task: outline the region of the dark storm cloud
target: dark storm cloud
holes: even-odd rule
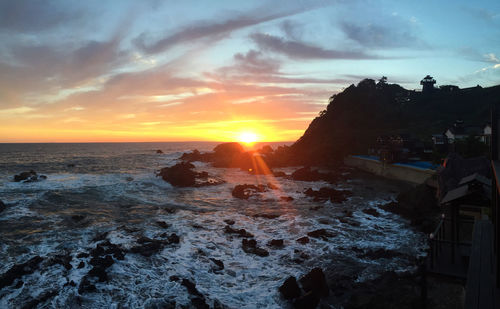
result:
[[[347,51],[331,49],[328,49],[305,42],[293,40],[286,40],[280,37],[270,35],[261,33],[254,33],[249,37],[263,50],[267,50],[286,55],[291,58],[298,59],[378,59],[378,56],[372,55],[359,51]]]

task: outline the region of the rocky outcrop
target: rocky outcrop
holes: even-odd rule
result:
[[[0,200],[0,213],[4,211],[6,208],[6,206],[3,202],[3,201]]]
[[[16,182],[21,182],[25,183],[34,182],[41,180],[47,179],[47,176],[43,175],[38,175],[35,170],[31,170],[27,172],[23,172],[14,176],[13,180]]]
[[[11,285],[16,279],[20,279],[23,275],[31,274],[37,270],[39,265],[44,259],[39,256],[35,256],[26,262],[21,264],[17,264],[13,266],[8,270],[0,276],[0,290],[7,286]]]
[[[311,169],[311,167],[307,166],[308,167],[301,168],[297,170],[291,174],[291,178],[294,180],[303,181],[318,181],[322,180],[330,182],[334,182],[338,180],[338,177],[333,173],[323,173],[316,169]]]
[[[313,201],[318,202],[323,202],[329,200],[333,203],[341,203],[347,200],[347,197],[351,196],[352,192],[345,190],[338,190],[331,188],[324,187],[316,191],[309,187],[304,193],[306,196],[313,197]]]
[[[292,301],[294,308],[316,308],[322,298],[329,296],[329,288],[324,274],[321,268],[314,268],[300,279],[299,282],[303,290],[301,290],[295,278],[296,277],[288,277],[282,285],[278,289],[284,299]]]
[[[224,229],[224,232],[227,234],[233,234],[238,236],[239,237],[251,238],[255,236],[244,229],[235,229],[228,225],[226,225]]]
[[[248,239],[243,239],[242,242],[242,246],[243,250],[247,253],[254,254],[263,257],[269,256],[269,252],[266,250],[257,246],[256,240],[254,239],[246,240]]]
[[[248,199],[253,195],[257,193],[261,193],[267,191],[267,187],[261,184],[257,185],[248,184],[244,184],[242,185],[237,185],[232,191],[232,196],[241,199]]]
[[[162,177],[163,180],[168,182],[172,185],[176,187],[199,187],[213,185],[217,185],[223,183],[222,179],[217,179],[209,176],[207,172],[198,172],[194,171],[195,166],[188,162],[182,162],[170,167],[166,167],[161,169],[157,176]]]

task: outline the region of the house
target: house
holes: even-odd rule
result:
[[[456,120],[453,126],[447,129],[444,134],[449,144],[453,144],[455,141],[464,140],[470,136],[475,136],[480,140],[485,143],[489,143],[491,136],[491,125],[487,124],[483,126],[473,125],[465,126],[463,120]]]

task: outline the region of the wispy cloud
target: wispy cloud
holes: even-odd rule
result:
[[[303,42],[301,41],[287,40],[283,38],[263,33],[253,33],[250,37],[261,49],[283,54],[291,58],[298,59],[377,59],[381,57],[369,54],[362,51],[351,51],[331,49],[324,48],[311,43]]]

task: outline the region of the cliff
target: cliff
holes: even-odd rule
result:
[[[487,88],[477,87],[462,89],[455,87],[446,87],[425,93],[408,90],[396,84],[389,84],[384,81],[378,83],[370,79],[364,79],[356,85],[351,85],[342,92],[332,96],[326,109],[312,121],[302,137],[290,147],[291,152],[297,163],[315,165],[319,162],[323,164],[333,164],[342,160],[345,155],[355,153],[365,153],[370,145],[374,143],[378,135],[386,135],[402,133],[410,134],[423,140],[430,140],[432,134],[442,133],[458,119],[463,119],[466,124],[483,125],[489,121],[490,108],[491,104],[500,102],[500,85]]]

